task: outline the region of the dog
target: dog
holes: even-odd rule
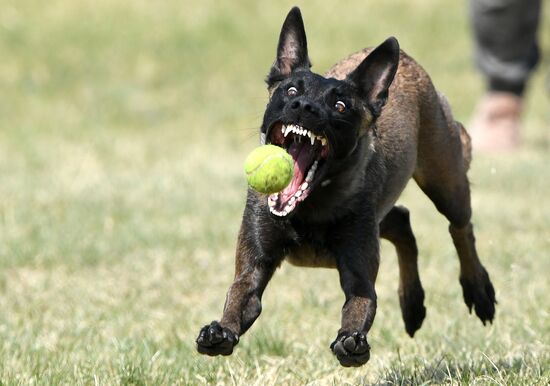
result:
[[[232,354],[234,347],[260,314],[262,294],[277,267],[285,260],[299,266],[336,268],[345,297],[341,318],[341,326],[330,348],[342,366],[360,366],[369,360],[371,351],[366,336],[373,323],[377,305],[375,282],[379,266],[379,249],[380,237],[393,243],[397,251],[399,271],[398,295],[406,332],[412,337],[421,326],[426,314],[424,295],[417,267],[417,247],[407,208],[394,205],[411,176],[450,223],[449,228],[460,262],[460,281],[465,302],[471,313],[472,307],[482,323],[492,322],[495,312],[495,292],[487,272],[478,258],[471,219],[470,189],[466,173],[471,159],[470,139],[463,126],[454,120],[448,103],[443,95],[437,92],[426,72],[400,48],[397,40],[391,37],[374,49],[364,49],[339,62],[323,76],[311,72],[304,26],[300,11],[296,6],[287,15],[280,34],[276,59],[267,78],[269,98],[260,132],[261,142],[282,147],[292,155],[295,164],[293,180],[282,192],[265,196],[249,188],[236,250],[236,269],[234,281],[227,294],[222,318],[202,328],[196,341],[198,352],[212,356]]]

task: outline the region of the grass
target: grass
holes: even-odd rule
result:
[[[334,271],[281,267],[264,296],[264,312],[230,358],[205,358],[195,353],[194,340],[200,326],[219,316],[232,275],[235,240],[244,203],[245,182],[241,168],[245,155],[257,144],[257,130],[267,98],[263,80],[273,59],[279,27],[292,2],[158,2],[118,0],[41,1],[7,1],[0,14],[0,247],[0,385],[96,384],[100,385],[223,384],[332,384],[500,384],[547,385],[550,381],[550,333],[548,200],[549,129],[548,98],[544,86],[550,52],[548,23],[540,33],[546,59],[531,82],[525,114],[524,148],[512,156],[492,157],[477,155],[470,173],[479,252],[494,281],[499,302],[495,324],[485,328],[465,309],[458,284],[458,264],[445,221],[415,186],[409,186],[400,201],[409,207],[421,254],[420,268],[426,292],[427,318],[414,340],[408,338],[402,325],[396,293],[397,270],[395,253],[389,244],[382,244],[382,264],[378,282],[379,310],[370,338],[372,360],[360,369],[341,369],[327,347],[336,334],[343,297]],[[484,87],[472,64],[466,2],[395,1],[331,3],[321,7],[315,2],[301,1],[315,70],[322,72],[340,57],[392,35],[428,70],[439,89],[448,96],[458,118],[466,123]],[[548,8],[543,20],[550,20]]]

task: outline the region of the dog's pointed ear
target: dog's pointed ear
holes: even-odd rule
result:
[[[308,56],[306,35],[303,21],[299,7],[293,7],[288,14],[283,24],[280,34],[277,52],[277,56],[268,76],[267,81],[269,85],[288,76],[293,71],[298,68],[304,68],[309,69],[311,66]]]
[[[395,76],[398,67],[400,51],[398,41],[394,37],[390,37],[370,53],[359,65],[356,69],[347,76],[347,80],[352,82],[359,90],[366,99],[375,116],[379,116],[388,96],[388,90]]]

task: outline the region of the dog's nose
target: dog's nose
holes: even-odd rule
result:
[[[300,101],[296,100],[291,103],[290,107],[295,110],[299,108],[301,104],[300,105]]]
[[[298,99],[291,102],[290,107],[291,109],[296,111],[301,110],[302,110],[309,113],[313,115],[319,115],[318,109],[310,102],[306,100],[300,99]]]

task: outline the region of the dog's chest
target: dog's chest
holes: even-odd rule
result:
[[[291,249],[290,253],[286,256],[286,260],[293,265],[303,267],[313,267],[336,268],[336,261],[332,255],[325,250],[320,248],[316,248],[308,244],[305,244],[298,247]]]
[[[331,255],[325,246],[325,241],[326,229],[319,228],[313,229],[300,229],[299,226],[296,230],[299,236],[296,241],[296,245],[291,247],[286,257],[286,260],[293,265],[305,267],[315,267],[336,268],[336,262],[332,254]]]

